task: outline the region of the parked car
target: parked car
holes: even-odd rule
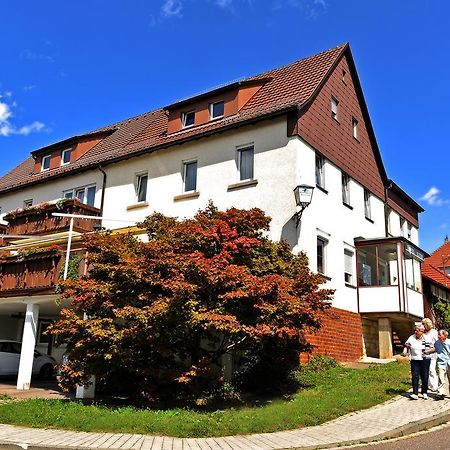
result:
[[[21,349],[22,344],[19,342],[7,340],[0,340],[0,375],[18,375]],[[56,360],[51,356],[43,354],[35,349],[34,354],[34,358],[32,372],[33,375],[37,375],[42,378],[51,378],[54,374],[54,365],[56,364]]]

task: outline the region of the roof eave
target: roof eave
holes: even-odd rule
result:
[[[24,184],[14,185],[0,190],[0,194],[16,191],[26,187],[32,186],[47,182],[48,180],[66,177],[90,170],[93,170],[100,166],[103,167],[136,157],[140,156],[146,153],[152,153],[159,150],[183,144],[183,143],[208,137],[217,133],[222,133],[229,130],[253,124],[265,120],[267,120],[281,116],[290,112],[299,110],[299,105],[290,105],[279,110],[249,119],[241,121],[203,132],[181,139],[176,140],[169,143],[160,144],[152,147],[144,146],[133,151],[133,153],[123,155],[103,161],[89,163],[84,166],[77,167],[63,172],[51,174],[47,177],[37,180],[25,182]]]

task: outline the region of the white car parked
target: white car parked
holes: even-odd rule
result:
[[[18,375],[21,349],[22,344],[20,342],[5,340],[0,340],[0,375]],[[34,358],[32,372],[33,375],[37,375],[42,378],[49,378],[53,376],[54,372],[54,366],[56,362],[54,358],[48,355],[45,355],[36,350],[34,352]]]

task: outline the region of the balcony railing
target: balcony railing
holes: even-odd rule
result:
[[[66,217],[56,217],[51,214],[56,212],[81,215],[100,216],[100,210],[96,208],[82,203],[75,199],[61,199],[56,201],[42,203],[28,208],[21,208],[10,212],[5,215],[3,220],[8,222],[7,231],[8,235],[45,235],[69,230],[70,218]],[[88,232],[93,231],[95,227],[99,225],[100,221],[90,219],[74,218],[74,231],[83,232]]]
[[[64,262],[63,253],[58,247],[55,246],[43,249],[30,249],[11,254],[5,253],[0,256],[0,296],[5,297],[5,296],[30,295],[33,293],[53,293],[58,282],[61,267]]]

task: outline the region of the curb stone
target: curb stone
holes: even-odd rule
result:
[[[419,420],[378,435],[370,437],[353,440],[338,442],[327,444],[320,444],[316,446],[291,447],[276,449],[279,450],[294,450],[298,449],[305,450],[312,450],[327,449],[339,447],[345,447],[353,445],[373,443],[385,440],[398,438],[414,434],[446,423],[450,421],[450,411],[428,418]],[[106,450],[104,449],[96,449],[99,450]]]

